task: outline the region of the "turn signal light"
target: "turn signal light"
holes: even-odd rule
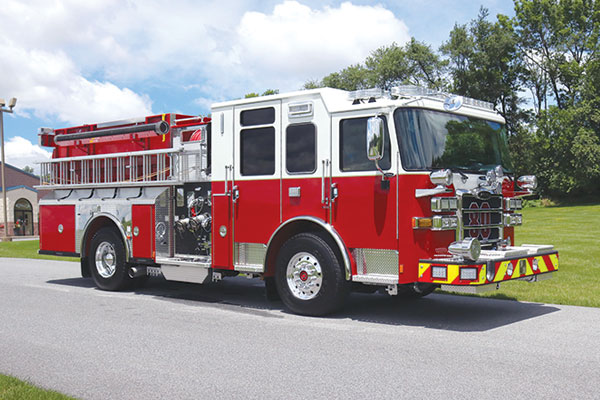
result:
[[[413,229],[419,229],[432,228],[433,226],[433,219],[431,218],[415,217],[413,217],[412,221]]]

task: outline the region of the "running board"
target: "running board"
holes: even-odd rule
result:
[[[212,270],[210,261],[203,259],[184,259],[176,257],[178,258],[165,258],[163,259],[157,258],[156,262],[159,263],[162,274],[166,280],[195,283],[203,284],[212,280]]]

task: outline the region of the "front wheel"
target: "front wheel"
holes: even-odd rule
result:
[[[282,247],[278,255],[275,280],[278,293],[285,305],[294,312],[305,315],[320,316],[334,312],[341,308],[348,293],[350,286],[345,277],[344,269],[332,248],[322,237],[312,233],[301,233],[290,238]]]
[[[92,237],[90,248],[90,253],[88,257],[91,274],[98,288],[109,291],[116,291],[126,289],[133,283],[133,279],[128,276],[125,261],[125,250],[123,242],[115,230],[107,227],[101,229]]]

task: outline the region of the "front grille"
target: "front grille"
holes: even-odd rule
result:
[[[502,227],[503,221],[502,196],[495,195],[485,199],[480,199],[471,195],[465,195],[462,199],[462,214],[464,238],[476,238],[483,244],[492,243],[497,242],[502,239]]]

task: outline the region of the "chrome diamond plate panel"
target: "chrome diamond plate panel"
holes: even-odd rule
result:
[[[355,259],[357,267],[357,276],[366,276],[374,274],[379,276],[383,275],[398,278],[398,252],[393,250],[371,249],[365,249],[357,248],[352,250],[352,254]]]
[[[234,248],[234,262],[236,270],[251,270],[254,272],[258,271],[263,272],[263,265],[266,252],[267,249],[265,245],[260,243],[235,243]]]

